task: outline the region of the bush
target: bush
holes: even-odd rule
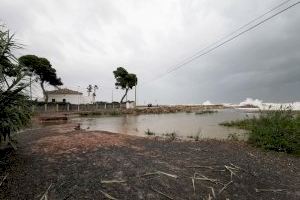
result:
[[[228,140],[237,141],[239,140],[239,135],[236,133],[230,133],[227,138]]]
[[[10,134],[19,130],[29,124],[30,120],[31,110],[30,112],[30,107],[27,101],[26,102],[26,97],[21,95],[17,95],[18,97],[14,96],[14,100],[8,103],[6,103],[5,107],[4,105],[0,111],[0,139],[0,143],[2,140],[1,136],[5,142],[7,136],[9,140],[11,139],[11,135]],[[2,98],[4,99],[3,95],[2,97]]]
[[[21,65],[19,65],[18,61],[13,54],[14,50],[21,47],[15,42],[14,37],[5,27],[0,24],[0,144],[3,136],[4,141],[8,137],[9,142],[11,139],[11,133],[19,130],[25,126],[30,122],[30,109],[28,99],[23,92],[28,85],[29,87],[29,82],[26,77],[29,75],[27,70]]]
[[[164,133],[163,136],[164,136],[171,140],[172,141],[176,139],[177,137],[177,133],[174,131],[169,133]]]
[[[155,132],[154,132],[149,129],[148,128],[145,132],[146,135],[150,136],[154,136],[155,134]]]
[[[231,122],[222,123],[221,125],[229,126],[233,126],[244,129],[249,130],[249,142],[257,147],[261,147],[265,149],[295,154],[300,155],[300,115],[295,113],[289,108],[282,108],[278,110],[262,112],[260,113],[259,117],[249,118],[248,119]]]

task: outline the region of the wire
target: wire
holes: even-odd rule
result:
[[[187,59],[184,60],[187,60],[178,65],[177,64],[175,68],[169,70],[165,73],[144,84],[144,85],[151,82],[155,81],[181,68],[187,64],[199,58],[222,46],[240,36],[262,24],[280,14],[299,4],[300,2],[297,2],[285,8],[265,19],[234,36],[224,41],[216,46],[215,47],[214,45],[218,43],[225,38],[232,35],[243,28],[244,28],[253,22],[262,17],[275,10],[279,7],[290,1],[291,0],[288,0],[278,5],[269,11],[262,15],[252,20],[246,24],[242,26],[235,31],[229,34],[211,45],[203,49]],[[208,48],[212,46],[214,46],[213,48]],[[202,51],[206,50],[207,48],[208,50],[204,52]]]
[[[287,0],[277,5],[271,9],[267,12],[251,20],[234,31],[224,36],[218,40],[211,44],[205,47],[200,50],[199,50],[191,56],[190,56],[182,61],[183,62],[187,60],[192,58],[202,52],[217,44],[228,37],[233,35],[244,28],[261,18],[272,12],[278,8],[291,1],[292,0]]]

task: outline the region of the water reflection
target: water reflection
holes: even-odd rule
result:
[[[145,136],[145,131],[150,130],[158,135],[162,135],[166,133],[176,132],[179,137],[185,138],[198,135],[202,138],[208,138],[227,139],[229,134],[238,133],[240,139],[245,139],[246,137],[245,131],[233,128],[229,128],[218,125],[220,123],[224,121],[228,121],[245,118],[247,115],[250,117],[256,114],[252,113],[246,113],[242,111],[231,109],[224,109],[226,110],[221,110],[217,113],[210,114],[196,115],[192,113],[157,114],[141,115],[133,116],[133,115],[101,117],[85,117],[73,119],[76,121],[80,122],[83,128],[89,128],[91,130],[101,130],[121,133],[141,136]]]

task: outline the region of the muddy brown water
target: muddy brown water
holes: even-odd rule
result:
[[[247,135],[246,131],[234,128],[230,128],[218,125],[220,122],[235,120],[253,116],[255,114],[240,110],[232,109],[225,109],[220,111],[219,109],[217,113],[196,115],[195,113],[183,113],[161,114],[134,115],[114,116],[83,117],[72,119],[72,121],[79,123],[83,129],[96,130],[101,130],[139,136],[146,136],[145,132],[149,130],[159,136],[163,136],[167,133],[171,133],[175,132],[178,137],[185,139],[199,135],[199,137],[203,139],[207,138],[222,139],[227,139],[230,134],[236,134],[240,140],[247,140]]]

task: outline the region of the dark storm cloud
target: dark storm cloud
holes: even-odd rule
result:
[[[98,1],[62,0],[45,1],[35,0],[0,0],[0,20],[16,33],[18,40],[27,46],[20,54],[34,54],[48,58],[56,69],[67,87],[84,90],[88,84],[97,84],[101,86],[98,100],[110,100],[114,86],[114,78],[112,72],[117,66],[125,66],[130,72],[137,73],[139,78],[138,97],[140,103],[148,102],[169,103],[199,103],[209,100],[213,102],[239,102],[248,97],[258,98],[267,101],[299,101],[300,75],[300,24],[300,6],[295,7],[218,49],[190,63],[184,67],[154,82],[148,81],[154,79],[185,58],[190,56],[198,50],[220,38],[283,1],[277,0],[268,0],[264,1],[254,0],[232,1],[192,0],[144,1],[140,0],[120,1],[102,0]],[[115,99],[120,97],[120,92],[114,91]],[[291,0],[289,4],[296,2]]]

